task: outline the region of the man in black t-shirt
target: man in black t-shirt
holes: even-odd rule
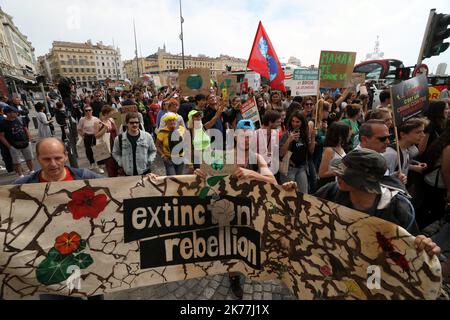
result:
[[[0,125],[0,140],[4,146],[5,146],[9,149],[15,168],[15,170],[19,177],[23,177],[24,175],[21,165],[22,157],[24,158],[31,173],[34,173],[32,159],[33,161],[33,154],[31,148],[31,135],[29,131],[18,118],[19,110],[10,106],[3,109],[7,117]]]

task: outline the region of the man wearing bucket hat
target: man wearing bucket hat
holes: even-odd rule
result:
[[[381,183],[387,168],[386,161],[383,156],[373,150],[365,149],[355,150],[342,159],[338,159],[332,163],[333,170],[337,175],[337,182],[333,182],[320,189],[315,195],[316,196],[362,212],[375,217],[389,221],[404,228],[413,235],[420,233],[415,220],[415,213],[412,205],[405,195],[396,189],[392,189],[388,186]],[[415,245],[418,251],[426,250],[429,255],[440,254],[440,248],[430,239],[422,235],[416,237]]]

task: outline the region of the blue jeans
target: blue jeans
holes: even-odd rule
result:
[[[183,175],[184,171],[184,164],[177,165],[175,164],[171,161],[164,161],[164,163],[166,170],[166,176],[174,176]]]
[[[298,168],[290,167],[289,168],[287,176],[282,175],[281,179],[282,183],[293,181],[297,183],[299,192],[304,194],[308,194],[308,178],[306,168],[305,166],[302,166]]]

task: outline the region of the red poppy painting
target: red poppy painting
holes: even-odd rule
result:
[[[72,193],[72,200],[68,204],[68,210],[73,214],[73,219],[78,220],[85,217],[96,219],[100,214],[106,207],[108,198],[105,194],[95,195],[95,193],[92,189],[88,188],[84,188],[80,190]]]
[[[66,233],[58,237],[57,238],[55,242],[55,249],[60,253],[63,255],[68,255],[72,253],[77,250],[80,246],[81,238],[79,234],[75,232],[71,232],[70,234]]]

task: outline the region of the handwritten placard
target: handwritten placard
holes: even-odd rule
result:
[[[321,54],[319,66],[320,72],[320,88],[346,88],[350,86],[351,80],[356,58],[356,53],[354,52],[321,51]]]

